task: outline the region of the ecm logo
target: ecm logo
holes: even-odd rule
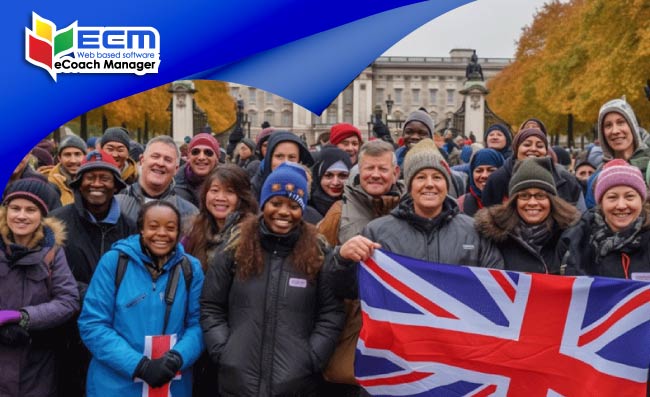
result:
[[[157,30],[151,27],[79,27],[76,21],[65,28],[57,30],[55,24],[32,12],[33,23],[32,30],[26,28],[25,33],[26,59],[29,63],[47,70],[55,82],[59,73],[132,73],[138,75],[158,72],[160,61],[160,36]]]

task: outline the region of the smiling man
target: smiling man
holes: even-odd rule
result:
[[[111,127],[106,129],[100,140],[101,144],[101,149],[111,155],[117,164],[122,178],[127,185],[134,183],[138,178],[138,174],[137,165],[135,161],[129,157],[130,139],[128,132],[124,127]]]
[[[180,196],[176,194],[174,178],[179,168],[180,160],[180,152],[178,147],[171,137],[164,135],[153,138],[148,142],[140,160],[141,172],[137,183],[133,184],[116,196],[122,213],[135,223],[140,209],[144,203],[156,199],[164,200],[173,204],[180,211],[182,218],[182,235],[189,233],[192,222],[192,218],[198,211],[197,207]]]
[[[117,164],[111,155],[103,151],[92,151],[82,161],[75,178],[70,184],[75,196],[75,202],[51,212],[51,215],[61,220],[66,226],[68,237],[64,250],[71,270],[78,284],[82,300],[100,257],[109,249],[114,242],[137,232],[135,224],[121,215],[119,205],[114,196],[116,192],[126,187]],[[59,394],[69,396],[82,396],[84,391],[85,377],[90,355],[82,345],[76,328],[76,317],[66,324],[66,337],[68,341],[63,348],[60,369],[65,372],[60,376]]]
[[[219,142],[209,133],[199,133],[193,137],[188,145],[188,161],[178,171],[175,177],[175,189],[176,194],[198,207],[200,200],[199,198],[201,185],[208,175],[217,167],[220,150]]]
[[[57,157],[58,161],[57,165],[50,167],[44,167],[39,171],[49,179],[47,180],[57,186],[61,194],[61,204],[64,206],[74,201],[74,195],[72,189],[69,185],[75,178],[82,161],[87,150],[85,142],[80,138],[75,135],[71,135],[63,139],[59,145]]]

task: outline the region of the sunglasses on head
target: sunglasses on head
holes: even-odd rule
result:
[[[196,156],[200,155],[202,151],[207,157],[211,157],[215,155],[214,151],[210,149],[205,149],[195,148],[190,151],[191,155]]]

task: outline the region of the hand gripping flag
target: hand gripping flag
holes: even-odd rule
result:
[[[593,277],[570,277],[510,272],[490,269],[428,263],[377,250],[374,256],[359,266],[359,285],[363,323],[356,351],[355,374],[359,383],[373,396],[572,397],[616,396],[645,397],[650,361],[650,284],[636,281]]]
[[[177,334],[171,334],[169,335],[163,335],[145,336],[145,349],[144,354],[151,359],[156,359],[162,357],[167,351],[171,350],[176,343],[177,339]],[[171,390],[170,391],[171,382],[168,383],[158,388],[154,388],[150,386],[145,382],[138,378],[135,380],[143,383],[142,397],[172,397]],[[177,380],[181,379],[180,370],[172,380]]]

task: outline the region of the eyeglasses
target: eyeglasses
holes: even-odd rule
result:
[[[548,195],[546,193],[540,192],[539,192],[532,194],[528,192],[522,192],[518,194],[517,198],[522,200],[525,201],[529,201],[533,197],[536,201],[540,201],[548,199]]]
[[[210,149],[205,149],[195,148],[190,151],[192,156],[198,156],[203,152],[207,157],[211,157],[215,155],[215,153],[214,151]]]

